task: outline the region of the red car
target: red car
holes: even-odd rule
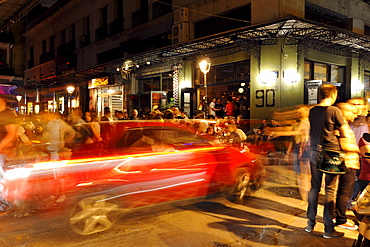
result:
[[[2,181],[7,201],[20,208],[27,206],[26,210],[36,208],[45,203],[44,198],[49,198],[56,194],[65,196],[66,200],[58,205],[69,205],[68,220],[70,225],[75,232],[82,235],[87,235],[105,230],[111,227],[117,219],[120,210],[130,208],[208,195],[220,192],[230,200],[241,202],[253,191],[260,187],[266,172],[253,153],[248,153],[233,147],[223,145],[206,135],[197,135],[190,129],[173,124],[154,121],[141,122],[137,121],[127,121],[114,124],[105,123],[111,138],[102,146],[83,145],[74,151],[73,159],[35,163],[7,170]]]

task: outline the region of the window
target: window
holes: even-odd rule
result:
[[[42,54],[46,54],[47,45],[46,44],[46,40],[43,40],[42,43]]]
[[[337,86],[338,90],[338,102],[346,100],[345,88],[346,87],[342,85],[345,83],[345,66],[341,66],[323,63],[306,60],[304,66],[304,77],[305,81],[311,81],[305,83],[305,96],[304,102],[310,104],[315,104],[319,102],[317,96],[319,83],[315,84],[316,83],[310,80],[320,80],[325,83],[333,83]]]
[[[312,77],[312,71],[311,67],[312,63],[307,61],[305,61],[304,66],[304,79],[310,80]]]
[[[330,67],[331,72],[330,81],[333,82],[337,83],[344,82],[344,77],[343,79],[344,73],[344,67],[337,66],[335,65],[331,65],[331,69]]]
[[[54,36],[50,36],[49,41],[49,51],[54,51],[55,47],[55,37]]]
[[[152,19],[154,19],[164,15],[171,12],[172,10],[172,0],[163,0],[160,2],[154,2],[152,5]]]
[[[194,28],[194,34],[195,38],[205,37],[206,36],[222,32],[227,31],[241,27],[244,27],[250,25],[251,17],[251,5],[249,4],[242,7],[231,11],[221,15],[221,16],[240,20],[244,20],[248,22],[245,22],[232,20],[226,19],[228,18],[214,17],[208,18],[204,20],[195,23]]]
[[[236,64],[236,79],[239,80],[245,80],[249,82],[250,80],[250,61],[243,61],[245,62],[240,62]]]
[[[139,84],[142,90],[141,91],[141,92],[160,91],[164,91],[168,92],[172,90],[173,86],[173,83],[172,78],[164,78],[159,76],[155,76],[155,77],[139,79]]]
[[[100,27],[107,26],[107,7],[105,7],[99,10],[99,21]]]
[[[212,66],[206,77],[207,81],[207,85],[213,84],[217,83],[218,84],[233,82],[238,81],[244,81],[249,82],[250,78],[250,62],[249,60],[243,61],[227,64]],[[199,68],[195,68],[194,73],[194,81],[195,85],[204,85],[204,75]]]
[[[141,85],[142,85],[143,90],[141,91],[146,92],[152,91],[152,79],[150,78],[151,79],[147,79],[139,80]]]
[[[306,3],[305,12],[305,19],[307,19],[326,24],[331,26],[338,27],[344,29],[351,30],[352,24],[352,19],[339,13],[333,11],[311,3]]]
[[[90,18],[88,17],[86,18],[84,18],[83,21],[83,33],[86,34],[90,33]]]
[[[30,68],[34,67],[34,47],[30,47],[29,50],[29,55],[28,68]]]
[[[160,84],[160,77],[155,77],[154,79],[153,77],[152,87],[152,91],[159,91],[161,89]]]
[[[225,64],[227,65],[216,66],[215,69],[216,79],[216,83],[223,82],[231,81],[235,80],[235,64]]]
[[[123,19],[123,0],[116,0],[115,5],[115,14],[116,19]]]
[[[364,87],[366,103],[369,111],[370,107],[370,71],[365,71],[364,76]]]
[[[152,126],[154,127],[138,128],[132,128],[127,131],[117,143],[115,147],[121,151],[130,152],[159,152],[171,149],[172,150],[177,150],[190,148],[194,147],[198,147],[211,146],[211,144],[208,140],[189,132],[180,129],[170,128],[158,127]]]
[[[314,80],[323,80],[321,81],[325,82],[327,81],[328,73],[328,66],[326,64],[318,63],[314,63]]]
[[[333,65],[322,63],[310,61],[306,60],[304,66],[304,79],[307,80],[322,80],[322,82],[344,83],[345,77],[345,67],[343,66]]]
[[[66,40],[66,34],[65,30],[62,30],[60,33],[60,44],[63,45],[65,44]]]
[[[366,71],[368,72],[365,72],[364,77],[364,87],[366,90],[370,90],[370,72]]]

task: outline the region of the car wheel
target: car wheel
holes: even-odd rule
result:
[[[251,187],[250,174],[247,169],[239,169],[236,176],[234,184],[229,186],[222,186],[221,190],[226,199],[236,203],[243,204],[247,198],[248,198],[251,193]]]
[[[110,199],[110,196],[106,195],[99,195],[97,196],[89,197],[78,200],[72,207],[70,212],[69,223],[73,231],[81,235],[89,235],[95,233],[104,231],[108,229],[113,226],[116,221],[118,217],[119,206],[114,199]]]

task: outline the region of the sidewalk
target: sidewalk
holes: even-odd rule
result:
[[[335,239],[324,239],[322,235],[324,231],[323,218],[322,219],[324,209],[323,205],[324,191],[321,189],[317,215],[317,225],[312,233],[308,233],[304,231],[307,223],[306,213],[307,207],[307,203],[302,201],[298,189],[296,177],[291,162],[284,161],[284,154],[276,154],[273,156],[269,156],[265,155],[260,157],[263,164],[265,164],[268,176],[265,186],[265,191],[258,191],[258,194],[262,192],[261,197],[265,197],[267,193],[272,195],[267,195],[270,198],[276,195],[280,197],[279,201],[283,201],[288,207],[294,208],[294,212],[286,213],[292,215],[289,217],[276,215],[277,218],[284,217],[284,220],[279,219],[287,222],[287,226],[282,229],[282,231],[277,233],[278,246],[303,246],[301,247],[311,246],[315,247],[320,246],[332,246],[339,247],[352,246],[354,241],[358,236],[358,230],[350,230],[339,227],[335,227],[337,231],[346,233],[343,237]],[[350,222],[357,221],[352,211],[346,211]]]

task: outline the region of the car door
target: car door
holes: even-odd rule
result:
[[[188,198],[205,195],[209,192],[214,171],[217,164],[213,152],[220,148],[212,145],[209,141],[190,132],[179,128],[163,126],[155,126],[129,130],[118,142],[118,149],[121,147],[125,154],[130,154],[130,160],[123,163],[115,168],[116,172],[121,173],[120,178],[128,181],[124,189],[126,194],[129,193],[130,201],[136,206]]]

